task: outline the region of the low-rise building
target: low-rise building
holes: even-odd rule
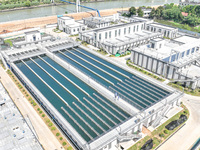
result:
[[[169,79],[173,79],[181,82],[181,80],[184,81],[187,86],[191,85],[193,89],[197,87],[200,87],[200,83],[199,80],[200,76],[194,76],[190,75],[187,73],[183,73],[185,69],[192,65],[194,65],[198,66],[200,61],[200,39],[195,37],[187,36],[184,35],[176,38],[172,40],[168,40],[160,38],[155,39],[151,40],[149,44],[138,47],[133,48],[132,52],[131,53],[131,62],[145,69],[162,76]]]
[[[144,13],[143,17],[149,17],[152,9],[142,8],[143,13]]]
[[[170,38],[174,38],[176,37],[178,32],[178,28],[172,27],[165,25],[157,23],[148,23],[147,25],[146,23],[145,29],[152,32],[157,32],[162,33],[165,37]]]
[[[44,33],[40,33],[40,31],[36,30],[34,31],[25,32],[23,37],[15,38],[17,39],[12,40],[13,46],[13,47],[18,48],[19,48],[32,45],[34,44],[41,43],[49,41],[52,41],[56,39],[51,35]]]
[[[82,23],[79,22],[74,20],[73,18],[69,17],[58,17],[58,22],[57,20],[58,24],[58,29],[61,30],[66,33],[72,35],[78,34],[80,31],[85,31],[87,27],[87,26]]]
[[[88,31],[82,32],[81,31],[79,36],[81,40],[85,41],[92,45],[96,46],[96,47],[105,49],[108,53],[114,54],[119,53],[123,53],[127,50],[137,45],[143,44],[144,43],[148,41],[149,39],[158,37],[163,35],[157,33],[153,34],[152,32],[144,31],[143,30],[144,26],[144,22],[138,21],[135,22],[125,23],[102,28],[90,30]]]

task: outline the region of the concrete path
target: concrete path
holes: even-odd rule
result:
[[[53,134],[40,117],[28,101],[29,100],[26,100],[21,92],[12,80],[8,75],[3,69],[4,68],[0,67],[0,71],[1,81],[9,93],[11,97],[12,98],[19,109],[21,111],[22,115],[26,117],[28,115],[36,132],[40,142],[43,146],[45,150],[60,150],[65,148],[61,148],[62,146]]]
[[[190,112],[190,116],[184,127],[182,128],[176,133],[159,148],[158,150],[188,150],[200,136],[200,97],[191,96],[189,95],[185,95],[182,99],[184,105],[188,108]]]

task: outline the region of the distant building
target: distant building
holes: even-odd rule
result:
[[[83,19],[83,23],[89,27],[90,28],[96,28],[107,27],[111,25],[113,23],[119,20],[119,14],[113,14],[115,15],[104,17],[93,17],[85,18]]]
[[[59,30],[61,30],[66,33],[72,35],[78,34],[80,31],[85,31],[87,26],[82,23],[76,21],[70,17],[58,17],[58,21],[56,22],[58,22],[58,26]]]
[[[127,23],[123,23],[115,24],[111,26],[100,28],[95,29],[82,32],[80,32],[79,36],[81,40],[85,41],[90,44],[95,46],[96,47],[104,49],[107,53],[114,54],[118,53],[122,54],[126,52],[128,50],[133,48],[147,43],[152,39],[165,36],[165,37],[174,38],[177,36],[178,29],[171,27],[155,23],[151,20],[146,18],[138,17],[134,16],[134,17],[127,18],[127,17],[120,16],[119,19],[124,22],[126,22]]]
[[[37,30],[34,31],[25,32],[24,34],[24,37],[20,37],[16,39],[12,40],[13,46],[16,48],[18,48],[32,45],[33,44],[41,43],[49,41],[52,41],[56,39],[53,36],[46,34],[39,33],[41,32]]]
[[[154,38],[160,37],[163,35],[160,33],[154,33],[146,31],[143,31],[144,27],[144,22],[139,21],[135,21],[137,22],[134,22],[119,24],[107,27],[96,29],[91,30],[83,32],[80,32],[79,36],[81,40],[88,42],[90,44],[96,46],[94,47],[102,48],[108,52],[108,53],[113,54],[119,53],[121,54],[125,52],[129,49],[133,48],[133,47],[138,45],[143,44],[149,41],[149,39]]]
[[[200,5],[200,2],[199,1],[195,1],[185,0],[180,0],[179,3],[180,6],[195,5]]]
[[[142,8],[142,10],[144,13],[143,17],[147,17],[147,19],[150,15],[152,9]]]
[[[151,24],[147,24],[145,27],[146,30],[153,32],[158,32],[163,34],[163,36],[170,38],[175,38],[177,36],[178,30],[177,28],[168,26],[166,25],[161,24],[157,23],[149,23]]]

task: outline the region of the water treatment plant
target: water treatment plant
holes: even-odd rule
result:
[[[13,142],[8,146],[0,140],[0,149],[12,149],[17,147],[22,150],[24,146],[31,150],[39,149],[58,150],[66,149],[89,150],[135,150],[134,146],[141,142],[139,149],[146,150],[149,141],[154,148],[163,150],[163,143],[167,143],[168,139],[173,138],[176,132],[183,132],[189,126],[195,126],[191,121],[187,124],[187,120],[194,110],[198,112],[197,108],[199,103],[195,101],[195,106],[191,109],[190,105],[185,106],[192,98],[184,94],[184,88],[195,90],[193,89],[200,87],[199,76],[199,57],[200,39],[198,35],[182,32],[177,28],[157,23],[152,19],[148,19],[151,9],[142,8],[147,11],[145,18],[132,15],[129,17],[123,13],[130,13],[127,11],[115,11],[118,13],[103,17],[101,12],[97,9],[84,6],[77,0],[76,3],[77,12],[80,10],[78,6],[94,10],[98,16],[93,16],[79,20],[67,15],[57,15],[57,24],[46,24],[45,27],[31,28],[11,33],[3,34],[0,39],[0,57],[2,66],[0,69],[0,81],[10,95],[10,99],[14,102],[23,116],[33,115],[34,117],[28,121],[31,132],[24,134],[23,126],[27,126],[25,121],[19,123],[20,129],[20,134],[11,134],[14,132],[9,132],[9,137],[5,137]],[[0,109],[0,121],[5,122],[4,127],[8,129],[19,122],[13,120],[12,125],[8,121],[7,117],[15,118],[15,115],[11,116],[10,113],[4,111],[13,107],[4,107],[4,102],[5,98],[1,96]],[[185,87],[181,90],[176,87],[167,86],[174,82],[185,83]],[[16,85],[9,86],[5,76],[8,76],[12,81]],[[0,131],[0,138],[6,135],[5,133]],[[192,120],[195,122],[198,117],[198,113]],[[173,121],[178,121],[177,126],[173,126]],[[5,39],[9,39],[12,44],[11,46]],[[75,5],[76,4],[63,0],[62,1]],[[41,136],[41,134],[46,134],[49,136]],[[165,133],[165,129],[171,134]],[[30,99],[27,95],[32,95]],[[23,145],[19,145],[22,140]],[[162,131],[159,127],[163,127]]]
[[[156,127],[160,121],[170,109],[174,105],[179,105],[182,93],[175,90],[162,84],[152,81],[145,77],[133,72],[102,57],[97,55],[90,50],[85,48],[78,43],[67,40],[56,40],[52,43],[49,39],[42,41],[40,44],[29,47],[23,47],[12,50],[2,51],[2,54],[10,68],[35,98],[72,142],[77,149],[92,150],[103,149],[115,149],[121,141],[133,139],[139,139],[142,137],[141,132],[143,125],[147,127],[150,126]]]

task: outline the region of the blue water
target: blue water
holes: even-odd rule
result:
[[[70,108],[74,110],[79,115],[77,115],[65,105],[65,103],[61,101],[59,97],[55,94],[27,67],[21,62],[15,64],[18,66],[18,67],[29,79],[38,89],[49,101],[77,131],[87,142],[93,140],[78,126],[82,126],[87,133],[93,138],[96,138],[98,135],[84,122],[86,122],[100,135],[103,134],[104,131],[97,126],[96,123],[102,127],[105,131],[109,130],[109,126],[114,127],[115,125],[111,120],[117,124],[118,124],[131,116],[125,112],[104,97],[96,92],[95,90],[91,88],[86,84],[49,58],[46,56],[41,57],[50,64],[45,63],[43,60],[37,57],[33,59],[37,64],[30,60],[26,60],[25,63],[37,74],[51,87],[68,103]],[[50,65],[51,65],[61,72],[64,76],[68,78],[84,90],[96,100],[93,100],[83,92],[57,72],[50,66]],[[88,106],[93,113],[92,113],[85,107],[60,85],[52,78],[51,79],[50,74],[52,76],[66,88],[79,98],[86,106]],[[80,124],[77,124],[60,108],[62,107]],[[92,93],[95,93],[102,98],[103,102],[98,100]],[[83,111],[91,117],[88,117],[77,108],[74,103],[80,107],[82,111]],[[83,99],[84,96],[89,102],[93,104],[96,108],[95,108],[90,104]],[[116,111],[105,103],[106,102],[116,109]],[[104,124],[98,117],[99,117],[109,125]],[[45,69],[50,75],[44,72]],[[96,99],[101,105],[97,104]],[[110,112],[105,109],[106,107]],[[120,113],[116,112],[117,109]],[[94,112],[97,116],[93,115]],[[120,115],[121,112],[124,116]],[[41,66],[44,70],[40,68]],[[81,118],[85,121],[82,121]]]
[[[63,51],[63,53],[68,56],[67,57],[60,53],[57,53],[57,55],[72,65],[79,69],[99,82],[103,84],[108,87],[111,87],[113,92],[118,93],[119,96],[128,100],[133,105],[140,110],[148,107],[160,100],[164,97],[170,94],[171,93],[167,91],[143,79],[142,79],[135,75],[115,65],[110,63],[87,51],[80,48],[76,48],[76,50],[72,49]],[[122,80],[122,82],[114,78],[113,76],[114,76]],[[108,82],[106,81],[110,81],[115,84],[114,86]],[[108,73],[103,72],[101,69],[102,69],[108,72]],[[95,75],[95,73],[101,76],[101,77]],[[125,76],[121,75],[123,74],[127,76]],[[111,67],[112,69],[108,68]],[[129,78],[125,77],[128,76]],[[106,80],[104,80],[105,77]]]

